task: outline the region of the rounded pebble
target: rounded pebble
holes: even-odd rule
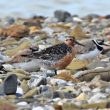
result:
[[[12,94],[16,94],[17,86],[17,76],[15,74],[11,74],[9,75],[5,78],[3,86],[4,90],[4,93],[7,95]]]

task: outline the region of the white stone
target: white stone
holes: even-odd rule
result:
[[[73,21],[80,22],[84,21],[83,20],[77,17],[73,17]]]
[[[49,36],[50,36],[53,34],[54,30],[48,27],[46,27],[41,30],[49,34]]]
[[[91,89],[90,88],[86,86],[82,86],[81,88],[82,92],[91,92]]]
[[[61,101],[61,98],[56,98],[52,99],[54,102],[57,102]]]
[[[54,78],[50,79],[50,83],[54,85],[56,84],[61,85],[67,85],[67,81],[60,79],[52,79]]]
[[[88,101],[88,103],[96,103],[100,101],[102,101],[102,100],[107,98],[107,95],[103,93],[97,93],[91,97]]]
[[[1,53],[0,54],[0,62],[12,61],[10,60],[12,59],[8,56],[6,56]]]
[[[32,110],[45,110],[43,107],[39,106],[35,107],[33,107]]]
[[[7,70],[12,70],[14,67],[12,65],[8,64],[3,64],[3,67]]]
[[[44,23],[56,23],[58,20],[56,18],[52,17],[47,17],[49,18],[46,18]]]
[[[96,88],[91,91],[94,93],[98,93],[102,90],[100,88]]]
[[[106,87],[105,92],[110,94],[110,88],[107,88]]]
[[[20,102],[16,104],[19,106],[27,106],[29,104],[26,102]]]
[[[45,105],[45,110],[55,110],[52,106],[48,105]]]
[[[18,86],[17,89],[16,93],[18,93],[22,95],[24,94],[23,89],[22,88]]]

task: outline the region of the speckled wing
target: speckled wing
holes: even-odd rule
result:
[[[33,55],[34,58],[45,60],[58,60],[62,58],[67,54],[70,52],[72,52],[71,48],[69,47],[64,43],[60,44],[58,44],[54,46],[50,47],[47,48],[39,52],[34,52]]]

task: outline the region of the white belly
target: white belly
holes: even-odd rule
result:
[[[91,51],[88,53],[76,55],[76,58],[80,60],[85,60],[92,59],[96,57],[100,54],[101,54],[102,51],[99,51],[97,48],[95,49],[92,51]]]

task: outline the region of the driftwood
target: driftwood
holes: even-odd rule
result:
[[[102,80],[106,81],[110,81],[110,65],[109,67],[103,68],[92,69],[90,70],[81,71],[75,74],[74,76],[82,81],[89,81],[93,79],[96,75],[100,75]]]

